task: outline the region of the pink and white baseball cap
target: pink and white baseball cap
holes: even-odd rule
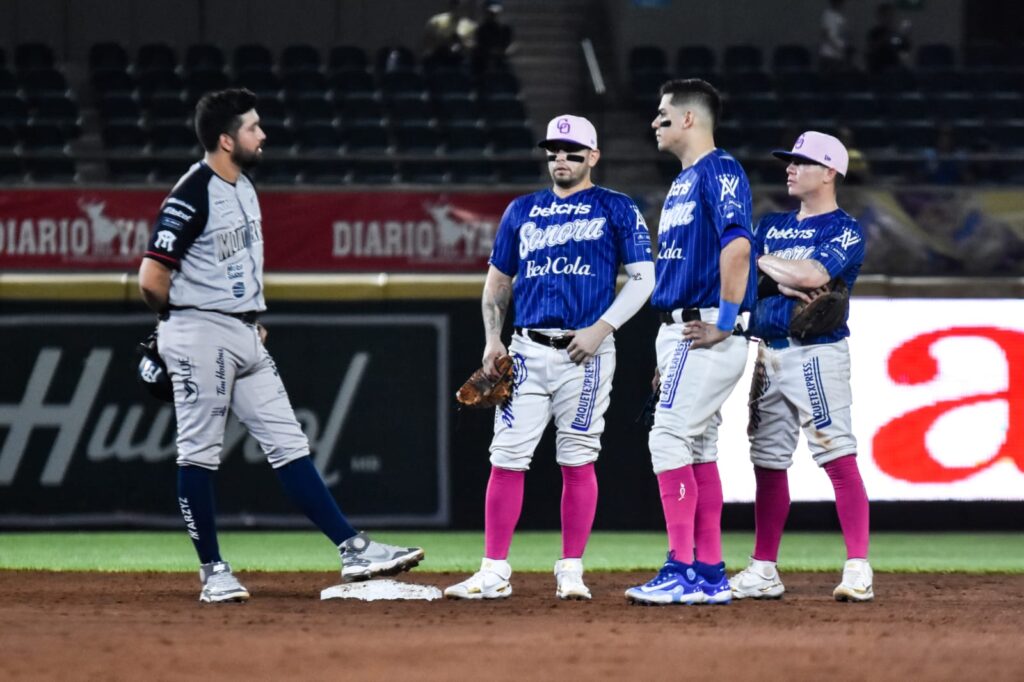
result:
[[[552,119],[548,124],[546,138],[538,143],[539,147],[546,148],[550,143],[559,141],[577,144],[590,149],[597,149],[597,137],[596,130],[592,123],[585,118],[571,115],[561,115]]]
[[[777,158],[788,161],[794,158],[800,158],[810,160],[832,169],[844,177],[848,171],[849,156],[846,148],[838,138],[816,131],[805,131],[796,141],[791,151],[781,150],[775,150],[771,153]]]

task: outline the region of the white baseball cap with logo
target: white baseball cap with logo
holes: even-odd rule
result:
[[[597,137],[596,130],[592,123],[585,118],[571,115],[561,115],[552,119],[548,124],[546,138],[537,144],[544,149],[554,142],[566,142],[579,145],[591,149],[597,149]]]
[[[781,150],[775,150],[771,153],[777,158],[787,161],[797,158],[809,160],[835,170],[839,174],[845,177],[848,169],[849,155],[847,150],[840,140],[833,136],[815,131],[805,131],[796,141],[791,151]]]

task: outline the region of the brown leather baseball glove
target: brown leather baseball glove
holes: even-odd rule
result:
[[[476,370],[459,389],[456,394],[457,401],[464,406],[474,408],[487,408],[504,405],[511,397],[513,385],[513,359],[507,354],[496,359],[495,366],[500,375],[496,381],[487,377],[482,367]]]
[[[849,291],[843,279],[836,278],[822,287],[823,291],[817,294],[809,304],[798,302],[794,308],[790,323],[789,331],[791,336],[803,340],[823,335],[836,329],[846,321],[849,305]]]

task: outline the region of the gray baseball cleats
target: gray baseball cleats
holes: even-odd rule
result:
[[[245,602],[250,598],[250,593],[237,579],[232,573],[229,563],[222,561],[218,561],[200,565],[200,578],[203,585],[199,600],[204,603]]]
[[[381,576],[391,576],[412,569],[422,561],[425,555],[424,551],[419,547],[405,548],[372,541],[365,533],[361,532],[338,545],[342,563],[341,576],[346,581],[359,581]]]

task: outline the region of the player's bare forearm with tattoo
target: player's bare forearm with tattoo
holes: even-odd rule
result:
[[[832,279],[828,271],[822,263],[814,259],[807,259],[789,260],[770,255],[759,256],[757,263],[759,269],[781,285],[794,289],[809,290],[818,288],[828,283]]]
[[[492,266],[488,272],[482,298],[482,313],[485,335],[485,346],[482,362],[484,370],[491,378],[495,378],[497,374],[494,367],[495,359],[508,353],[501,339],[501,334],[512,296],[512,278]]]

